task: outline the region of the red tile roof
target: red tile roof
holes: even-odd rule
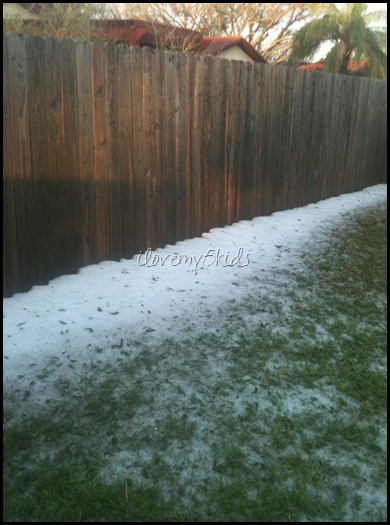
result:
[[[107,20],[97,20],[93,22],[94,27],[102,30],[106,38],[110,40],[127,41],[130,45],[149,46],[156,47],[156,38],[167,39],[172,47],[177,46],[178,48],[183,41],[189,42],[195,47],[199,47],[203,38],[203,34],[197,31],[160,24],[154,24],[150,22],[138,20],[122,20],[111,19]]]
[[[266,63],[267,61],[263,58],[261,54],[256,51],[245,39],[240,36],[228,36],[224,37],[203,37],[202,44],[202,50],[199,54],[217,56],[222,52],[232,47],[237,46],[241,48],[250,58],[256,62]]]
[[[348,73],[353,74],[366,74],[368,69],[368,64],[364,61],[353,61],[349,60],[347,65],[347,69]],[[307,70],[320,71],[324,71],[324,60],[318,62],[310,64],[305,64],[297,67],[298,70]]]
[[[245,39],[240,36],[218,37],[205,37],[201,32],[192,30],[138,20],[112,20],[97,20],[92,23],[98,29],[103,30],[104,35],[108,40],[127,41],[131,45],[147,46],[156,47],[156,34],[162,41],[166,40],[170,47],[175,47],[180,48],[182,43],[184,42],[199,54],[216,56],[222,52],[234,46],[240,47],[253,61],[266,63],[266,61]]]

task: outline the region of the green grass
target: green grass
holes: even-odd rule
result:
[[[220,331],[193,336],[185,326],[186,339],[166,339],[154,348],[128,338],[115,366],[104,360],[105,349],[96,349],[96,358],[89,367],[84,364],[83,379],[71,383],[52,372],[57,365],[52,362],[36,373],[56,387],[56,395],[30,411],[28,392],[5,387],[4,446],[4,521],[292,521],[385,521],[386,452],[385,447],[386,395],[386,208],[380,207],[346,218],[344,226],[332,231],[325,249],[309,243],[301,269],[285,271],[290,285],[280,284],[271,293],[263,292],[256,276],[253,280],[253,294],[243,302],[233,301],[211,314]],[[137,348],[136,357],[128,349]]]

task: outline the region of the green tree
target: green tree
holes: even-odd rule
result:
[[[349,60],[365,60],[369,67],[369,76],[379,78],[386,78],[387,46],[386,12],[382,11],[367,13],[368,4],[359,3],[353,4],[317,4],[317,9],[326,10],[321,18],[317,18],[309,22],[295,33],[289,63],[294,65],[303,60],[311,59],[319,49],[321,45],[327,42],[332,42],[333,46],[327,54],[325,60],[325,71],[347,74],[347,65]]]
[[[28,35],[35,35],[60,39],[90,40],[92,37],[90,28],[92,19],[102,17],[107,4],[87,3],[33,3],[29,4],[13,4],[22,7],[27,15],[19,14],[9,16],[3,6],[3,32],[8,33],[15,32]],[[19,13],[23,13],[22,9]]]

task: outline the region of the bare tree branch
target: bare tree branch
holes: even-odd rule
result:
[[[306,3],[170,3],[134,3],[130,4],[113,4],[122,18],[135,18],[203,32],[207,36],[241,36],[247,39],[249,43],[270,62],[275,62],[287,59],[291,45],[292,35],[300,23],[304,22],[313,10],[313,4]]]

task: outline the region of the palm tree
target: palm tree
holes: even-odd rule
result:
[[[318,50],[321,45],[330,41],[334,44],[325,58],[325,71],[348,74],[347,67],[349,60],[363,60],[367,62],[369,67],[369,76],[379,78],[386,78],[387,48],[387,27],[376,25],[386,19],[386,12],[382,11],[367,13],[368,4],[359,3],[353,4],[319,4],[326,8],[326,14],[318,19],[312,20],[295,33],[289,63],[294,65],[299,61],[311,58]],[[374,22],[375,26],[369,27]]]

